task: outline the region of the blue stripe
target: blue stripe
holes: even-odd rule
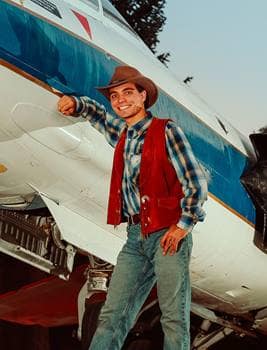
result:
[[[110,106],[102,95],[98,93],[94,86],[101,86],[106,84],[118,62],[107,57],[101,50],[97,50],[89,45],[46,22],[16,7],[2,1],[0,5],[0,57],[64,93],[78,95],[87,95],[106,105],[107,109],[110,110]],[[252,203],[245,190],[242,186],[239,179],[247,165],[248,159],[221,137],[204,124],[189,111],[163,92],[161,92],[158,102],[152,109],[153,114],[159,116],[166,116],[176,120],[183,130],[191,144],[196,156],[210,174],[211,178],[209,185],[209,191],[230,207],[250,221],[255,223],[255,211]]]

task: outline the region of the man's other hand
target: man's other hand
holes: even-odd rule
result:
[[[169,254],[170,255],[174,255],[177,251],[179,243],[187,234],[187,230],[182,229],[175,225],[171,225],[169,229],[164,235],[162,238],[160,243],[163,250],[163,255]]]
[[[74,114],[76,110],[76,103],[75,99],[71,96],[70,96],[65,95],[61,97],[58,102],[58,111],[67,116],[70,116]]]

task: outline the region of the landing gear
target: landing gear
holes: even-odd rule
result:
[[[85,308],[85,310],[82,322],[81,345],[81,349],[84,350],[88,350],[90,344],[97,327],[97,323],[100,312],[102,307],[104,303],[104,301],[100,301],[102,302],[96,302],[91,304]]]
[[[203,320],[199,329],[199,331],[195,337],[192,343],[191,350],[206,350],[210,348],[211,346],[220,341],[232,333],[233,331],[232,329],[222,326],[217,325],[216,329],[212,329],[212,322],[208,320]]]
[[[202,306],[194,303],[191,304],[191,335],[192,341],[191,350],[206,350],[212,348],[214,344],[227,342],[231,344],[231,340],[246,337],[249,339],[256,340],[259,338],[253,328],[253,320],[249,319],[250,314],[246,317],[240,318],[236,316],[228,315],[226,313],[222,314],[217,313]]]

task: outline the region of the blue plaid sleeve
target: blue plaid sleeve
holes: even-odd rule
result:
[[[126,123],[121,119],[112,115],[106,111],[105,107],[94,100],[86,96],[78,97],[73,96],[76,102],[76,111],[75,116],[79,117],[80,116],[87,119],[94,128],[104,135],[109,144],[113,147],[115,147],[122,131],[125,127]]]
[[[181,202],[182,214],[178,224],[179,227],[186,230],[190,230],[196,222],[203,221],[205,217],[205,213],[202,206],[207,197],[207,183],[205,175],[193,154],[193,152],[189,143],[181,129],[172,121],[168,121],[166,128],[166,142],[168,154],[182,187],[184,193],[184,197]]]

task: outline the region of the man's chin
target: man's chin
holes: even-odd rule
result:
[[[121,112],[119,113],[117,113],[120,118],[121,116],[121,118],[126,120],[133,117],[135,114],[124,112],[126,113]]]

